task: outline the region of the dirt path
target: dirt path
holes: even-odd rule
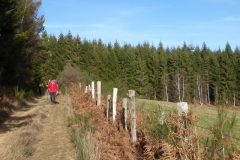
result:
[[[66,114],[64,108],[64,98],[61,94],[56,98],[59,104],[55,105],[51,105],[46,95],[38,99],[34,103],[30,103],[27,108],[25,108],[21,111],[17,112],[13,115],[6,121],[0,125],[0,159],[11,159],[14,157],[10,155],[13,153],[11,147],[15,145],[13,145],[15,137],[19,136],[22,130],[36,120],[40,121],[42,120],[41,126],[38,133],[36,131],[36,142],[33,146],[33,151],[31,155],[21,159],[42,160],[71,160],[75,159],[75,150],[70,142],[70,138],[68,133],[67,122]],[[37,117],[43,117],[45,118],[36,118]]]

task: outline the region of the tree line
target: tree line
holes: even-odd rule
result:
[[[151,45],[147,42],[133,46],[130,44],[119,45],[117,41],[113,44],[104,44],[101,39],[93,40],[81,39],[79,36],[73,37],[70,31],[67,35],[60,34],[58,38],[53,35],[49,35],[44,31],[41,38],[43,48],[42,53],[47,57],[44,65],[42,69],[45,76],[49,75],[56,76],[68,62],[91,75],[94,79],[112,83],[119,88],[126,90],[131,89],[135,90],[139,97],[151,99],[176,102],[177,101],[197,102],[201,104],[225,105],[227,106],[234,105],[239,105],[240,99],[240,87],[238,86],[240,79],[239,73],[240,69],[240,52],[237,46],[233,52],[228,42],[227,42],[224,50],[211,51],[204,42],[201,48],[190,44],[188,45],[184,42],[182,46],[169,48],[169,47],[164,48],[163,44],[160,41],[157,47]]]
[[[41,5],[41,0],[37,1],[29,0],[4,0],[0,5],[0,85],[8,85],[17,86],[31,90],[37,87],[39,83],[46,81],[51,78],[56,78],[63,69],[65,65],[69,63],[82,71],[87,72],[89,76],[96,80],[100,80],[126,91],[130,89],[136,90],[137,95],[141,98],[144,98],[174,102],[178,101],[197,102],[201,104],[228,105],[239,105],[240,101],[240,86],[238,85],[240,81],[240,52],[238,46],[233,50],[227,41],[225,49],[213,51],[209,49],[205,43],[201,47],[183,42],[183,46],[171,47],[165,47],[160,41],[158,46],[151,45],[147,42],[134,46],[126,43],[121,46],[117,41],[113,43],[104,44],[101,39],[95,40],[88,40],[77,35],[74,38],[70,32],[66,35],[61,34],[57,37],[44,31],[44,15],[38,15],[38,9]]]

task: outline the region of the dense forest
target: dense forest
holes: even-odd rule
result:
[[[89,73],[96,80],[100,80],[104,82],[113,82],[118,87],[126,90],[133,89],[138,93],[139,97],[153,99],[168,101],[179,101],[198,102],[201,104],[227,105],[238,105],[240,101],[240,97],[239,93],[240,89],[238,85],[240,79],[239,75],[240,57],[240,52],[237,47],[233,52],[229,43],[226,43],[225,50],[211,51],[204,42],[202,48],[184,43],[182,47],[165,48],[161,42],[157,47],[151,45],[147,42],[133,46],[126,44],[120,46],[118,42],[105,44],[100,39],[90,41],[85,39],[81,40],[79,36],[73,37],[70,31],[67,35],[60,34],[58,38],[53,35],[49,35],[43,31],[42,38],[43,52],[48,57],[44,65],[50,69],[43,71],[48,75],[57,76],[69,59],[72,64],[80,69]]]
[[[113,44],[104,44],[101,39],[95,40],[88,40],[79,36],[72,36],[71,31],[66,35],[61,34],[57,37],[44,31],[44,16],[37,16],[37,9],[41,5],[41,1],[8,0],[0,3],[1,16],[0,21],[0,57],[1,61],[0,66],[0,81],[1,85],[17,85],[31,90],[37,86],[41,81],[46,81],[50,78],[56,78],[63,68],[68,63],[91,76],[94,81],[100,80],[104,83],[110,83],[122,90],[134,89],[140,98],[144,98],[176,102],[179,101],[196,102],[202,104],[224,105],[229,106],[240,104],[240,69],[240,52],[238,46],[233,50],[227,41],[224,50],[211,51],[204,42],[201,47],[183,42],[182,46],[172,47],[166,47],[160,41],[158,46],[151,45],[147,42],[133,46],[127,43],[121,46],[117,41]]]
[[[41,47],[39,34],[44,30],[43,24],[44,22],[44,16],[38,16],[38,9],[41,4],[41,1],[27,0],[3,0],[0,4],[0,61],[1,59],[0,68],[0,81],[1,85],[11,85],[9,86],[17,85],[20,87],[24,87],[29,90],[34,87],[35,83],[38,78],[39,74],[34,70],[43,62],[40,62],[38,57],[42,55],[40,53]]]

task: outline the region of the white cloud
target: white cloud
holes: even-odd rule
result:
[[[110,27],[100,24],[93,24],[83,25],[69,24],[63,24],[48,23],[44,24],[46,26],[44,27],[51,28],[81,28],[88,27],[103,28],[110,28]]]
[[[219,22],[225,22],[234,21],[238,21],[239,19],[232,17],[227,17],[217,20]]]
[[[128,10],[120,12],[121,15],[129,15],[133,13],[132,11]]]

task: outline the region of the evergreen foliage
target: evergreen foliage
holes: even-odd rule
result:
[[[35,82],[39,81],[38,78],[39,67],[39,63],[41,63],[41,60],[35,58],[41,57],[40,53],[40,49],[41,45],[39,37],[39,33],[44,30],[43,24],[44,20],[44,16],[38,16],[38,9],[41,4],[41,1],[25,0],[5,0],[1,1],[0,8],[0,59],[1,60],[0,67],[0,81],[2,85],[17,85],[21,88],[25,88],[30,89],[36,84]]]
[[[91,41],[86,39],[81,39],[79,35],[73,37],[70,30],[66,36],[61,33],[57,38],[55,35],[48,35],[43,26],[44,16],[37,16],[38,7],[41,5],[41,1],[7,0],[0,4],[1,15],[0,20],[0,29],[1,34],[0,39],[0,83],[3,85],[9,85],[32,88],[37,87],[38,83],[42,82],[46,83],[49,79],[56,78],[67,64],[87,73],[95,81],[100,80],[107,83],[112,84],[120,90],[124,90],[135,89],[139,97],[159,100],[196,102],[202,104],[209,104],[231,106],[239,105],[240,101],[240,90],[239,86],[240,78],[240,53],[238,47],[233,51],[228,41],[224,50],[211,51],[204,42],[201,48],[199,46],[187,45],[184,41],[183,45],[176,48],[163,47],[162,41],[157,47],[151,45],[147,42],[133,46],[125,44],[121,47],[117,41],[112,45],[111,43],[104,45],[101,39]],[[41,31],[41,37],[38,36]]]
[[[233,52],[228,42],[224,51],[211,51],[204,42],[201,48],[197,46],[193,47],[193,44],[188,45],[184,42],[182,47],[172,48],[164,48],[162,43],[160,42],[158,47],[151,46],[147,41],[134,47],[129,44],[120,45],[117,41],[112,45],[111,43],[104,45],[101,39],[91,41],[84,39],[83,40],[78,36],[73,38],[70,31],[66,36],[60,34],[58,39],[51,35],[42,34],[42,41],[45,46],[43,51],[46,56],[50,56],[45,62],[45,72],[45,76],[50,75],[56,77],[58,73],[62,71],[64,65],[66,65],[66,60],[70,61],[72,65],[77,66],[81,70],[88,73],[92,77],[94,81],[100,80],[107,83],[112,84],[120,90],[125,90],[134,89],[139,97],[151,99],[170,101],[174,102],[179,101],[196,102],[202,104],[209,104],[230,106],[235,105],[239,105],[239,88],[237,84],[240,80],[239,74],[240,54],[238,47]]]

